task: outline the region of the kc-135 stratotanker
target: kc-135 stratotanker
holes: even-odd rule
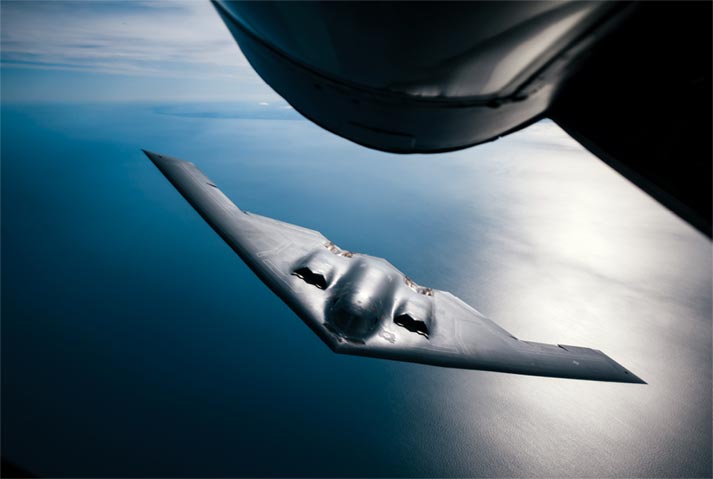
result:
[[[711,23],[713,2],[546,1],[388,2],[261,2],[214,0],[215,8],[256,73],[303,116],[335,134],[369,148],[396,153],[431,153],[460,149],[497,139],[547,116],[600,159],[707,236],[711,238],[712,203],[712,60]]]
[[[483,370],[530,375],[617,382],[640,383],[644,381],[600,351],[576,346],[537,343],[520,340],[450,293],[418,285],[385,259],[347,251],[335,245],[319,232],[241,210],[209,179],[192,163],[146,151],[148,157],[183,196],[267,286],[293,310],[334,352],[457,368]]]

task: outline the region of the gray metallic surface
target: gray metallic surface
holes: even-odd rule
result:
[[[536,1],[421,3],[383,2],[375,4],[340,2],[250,2],[216,0],[216,6],[231,17],[225,22],[238,24],[272,49],[300,64],[307,66],[322,75],[341,79],[358,86],[426,99],[453,100],[482,100],[508,96],[570,44],[609,15],[616,6],[606,2],[581,1],[569,2]]]
[[[335,352],[451,367],[566,378],[635,383],[645,382],[600,351],[579,347],[536,343],[519,340],[450,293],[417,285],[386,260],[340,249],[318,232],[240,210],[204,175],[191,163],[145,151],[150,159],[185,198],[272,291],[277,295]]]
[[[495,139],[537,120],[551,106],[563,82],[575,68],[576,60],[620,18],[629,4],[613,2],[458,2],[446,4],[431,2],[251,2],[215,1],[216,9],[254,70],[301,114],[327,130],[362,145],[384,151],[403,153],[429,153],[459,149]]]

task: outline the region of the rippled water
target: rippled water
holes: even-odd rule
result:
[[[369,151],[325,132],[281,105],[119,105],[4,105],[2,114],[2,454],[35,474],[54,476],[238,476],[603,476],[642,477],[711,476],[711,243],[578,146],[548,120],[505,139],[460,152],[428,156],[399,156]],[[194,161],[243,209],[316,229],[344,248],[386,258],[419,283],[453,292],[517,336],[529,340],[599,348],[647,381],[648,385],[610,384],[447,369],[332,354],[249,270],[188,205],[141,153],[140,147]]]

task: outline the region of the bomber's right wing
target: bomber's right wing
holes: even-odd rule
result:
[[[335,352],[467,369],[476,369],[532,375],[619,382],[644,383],[641,379],[601,352],[586,348],[521,341],[451,294],[417,285],[386,260],[342,250],[316,231],[241,211],[217,187],[191,163],[146,151],[149,158],[198,212],[261,279]]]

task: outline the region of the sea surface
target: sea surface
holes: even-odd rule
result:
[[[711,243],[583,149],[547,119],[504,139],[455,153],[401,156],[370,151],[324,131],[282,104],[4,104],[1,117],[2,255],[2,455],[39,476],[272,476],[711,477],[711,351]],[[142,148],[195,162],[240,208],[318,230],[344,249],[384,257],[420,284],[452,292],[521,339],[598,348],[647,381],[647,385],[615,384],[458,370],[333,354],[234,254],[143,155]]]

